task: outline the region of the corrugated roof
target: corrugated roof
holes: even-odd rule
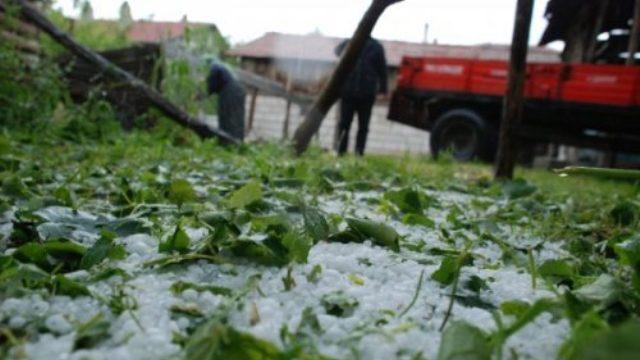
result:
[[[268,58],[309,60],[328,62],[338,61],[333,49],[345,38],[330,37],[317,34],[299,35],[270,32],[257,39],[246,44],[238,46],[227,52],[228,55],[253,58]],[[389,66],[395,67],[399,66],[403,56],[453,57],[460,58],[472,58],[502,60],[509,60],[509,45],[486,44],[474,46],[445,45],[397,41],[381,40],[386,52],[387,59]],[[559,53],[550,49],[538,47],[532,47],[529,54],[529,60],[536,62],[560,62]]]

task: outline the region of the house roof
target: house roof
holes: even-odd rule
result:
[[[131,40],[135,42],[160,42],[166,40],[183,37],[187,28],[192,28],[211,27],[216,25],[203,23],[181,22],[167,22],[145,21],[137,21],[132,23],[128,31],[128,35]]]
[[[337,58],[334,52],[335,47],[345,39],[341,38],[324,36],[319,34],[298,35],[269,32],[261,37],[246,44],[238,46],[228,51],[227,55],[252,58],[268,58],[309,60],[327,62],[336,62]],[[453,57],[460,58],[477,58],[482,59],[505,60],[509,59],[509,45],[486,44],[473,46],[443,45],[397,41],[381,40],[382,45],[384,46],[389,66],[397,68],[400,64],[403,56]],[[560,61],[559,55],[556,51],[539,47],[532,47],[528,56],[531,61],[544,62],[556,62]]]

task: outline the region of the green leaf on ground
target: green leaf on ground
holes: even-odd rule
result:
[[[588,347],[595,337],[605,332],[609,331],[609,325],[595,311],[591,311],[583,315],[581,319],[574,324],[571,331],[571,335],[560,348],[559,355],[559,359],[578,359],[577,354],[581,352],[583,348]]]
[[[640,352],[640,343],[639,339],[640,329],[640,320],[633,319],[610,331],[603,331],[576,351],[576,355],[571,359],[590,360],[627,359],[629,360],[637,359]]]
[[[384,194],[384,198],[396,205],[404,214],[422,214],[429,206],[433,200],[425,194],[413,188],[406,188],[396,191],[389,191]]]
[[[351,229],[362,236],[362,237],[372,239],[375,244],[387,247],[396,252],[400,251],[399,239],[400,237],[398,233],[391,227],[385,224],[363,219],[347,218],[346,221]]]
[[[84,349],[88,349],[92,348],[107,338],[111,323],[105,320],[101,312],[98,314],[86,322],[82,324],[77,328],[73,346],[74,350]]]
[[[71,297],[86,296],[91,296],[90,292],[86,286],[80,283],[73,280],[69,279],[62,275],[56,275],[53,279],[53,289],[56,294],[61,295],[66,295]]]
[[[483,331],[476,327],[465,322],[453,322],[447,327],[443,333],[437,357],[438,360],[489,360],[491,357],[492,349],[488,337]]]
[[[632,224],[637,221],[639,216],[640,210],[638,206],[634,203],[630,201],[626,200],[616,205],[610,212],[610,216],[614,222],[618,225],[623,226],[628,226]]]
[[[449,285],[453,283],[457,272],[458,264],[457,259],[453,257],[447,256],[442,261],[439,268],[431,275],[432,279],[444,285]]]
[[[104,232],[101,237],[92,247],[87,250],[80,263],[80,268],[85,269],[89,269],[94,266],[99,264],[106,259],[122,259],[127,255],[124,246],[114,244],[115,234]]]
[[[526,197],[533,194],[538,190],[535,186],[530,184],[526,181],[522,179],[515,179],[517,180],[509,181],[503,183],[502,190],[504,195],[508,198],[513,200]]]
[[[300,234],[295,232],[291,232],[284,235],[282,239],[282,244],[287,248],[288,252],[288,256],[290,260],[300,263],[306,263],[308,256],[310,250],[313,245],[312,240],[304,234]]]
[[[262,186],[260,182],[255,180],[248,183],[239,189],[235,191],[228,196],[227,201],[228,206],[232,209],[236,209],[243,208],[249,205],[262,199],[263,197]]]
[[[426,227],[431,229],[435,228],[435,222],[431,219],[421,214],[406,214],[402,219],[402,223],[409,225],[418,225]]]
[[[338,317],[347,317],[351,316],[359,304],[359,302],[354,298],[345,294],[344,292],[340,291],[333,292],[323,295],[321,299],[321,303],[325,309],[327,314],[332,315]]]
[[[215,320],[204,322],[189,338],[185,346],[185,360],[216,360],[220,359],[231,360],[282,360],[282,355],[278,348],[272,344],[248,334],[240,332]]]
[[[191,240],[188,234],[183,230],[181,226],[177,226],[173,234],[164,242],[160,243],[159,248],[159,252],[170,253],[175,251],[183,254],[188,251],[190,246]]]
[[[193,283],[187,282],[179,281],[172,284],[171,288],[172,294],[178,295],[185,291],[185,290],[192,289],[198,292],[209,292],[215,295],[230,296],[233,294],[233,291],[229,288],[212,285],[201,285]]]
[[[328,223],[325,218],[319,210],[314,208],[303,204],[302,211],[304,222],[305,230],[312,238],[316,242],[324,240],[329,236],[330,228]]]
[[[592,283],[584,286],[574,291],[573,290],[573,295],[580,300],[591,304],[604,306],[605,307],[610,305],[619,300],[622,293],[621,291],[622,287],[620,283],[613,277],[607,274],[603,274]]]
[[[197,195],[191,184],[187,180],[181,179],[176,179],[169,184],[168,195],[168,199],[172,202],[178,205],[181,205],[185,203],[192,202],[198,199]]]
[[[567,261],[555,259],[547,260],[538,267],[538,274],[543,277],[547,278],[550,277],[564,279],[572,279],[575,275],[575,270],[573,266]]]

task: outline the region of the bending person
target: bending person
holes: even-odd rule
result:
[[[218,113],[219,127],[230,135],[241,141],[244,139],[245,125],[244,127],[245,111],[245,102],[246,92],[240,83],[236,80],[231,72],[222,63],[214,62],[210,69],[207,82],[208,91],[209,95],[218,94]]]

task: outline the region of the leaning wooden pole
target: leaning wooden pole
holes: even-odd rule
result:
[[[629,55],[625,63],[630,66],[635,64],[635,55],[638,51],[638,47],[640,40],[640,0],[636,0],[635,2],[633,22],[630,32],[628,51]]]
[[[495,178],[500,179],[512,179],[517,157],[517,140],[514,135],[514,130],[521,120],[524,97],[524,89],[526,77],[526,63],[531,23],[534,4],[534,0],[518,0],[516,8],[516,16],[511,48],[508,83],[503,105],[503,111],[499,139],[499,144],[495,168]]]
[[[295,150],[298,155],[305,152],[314,134],[316,134],[328,112],[333,105],[338,99],[341,90],[349,74],[354,68],[357,62],[358,58],[379,18],[387,7],[403,0],[373,0],[370,6],[361,20],[336,68],[327,84],[308,112],[303,122],[297,129],[294,135],[294,146]]]
[[[25,19],[46,33],[76,56],[94,65],[109,76],[128,85],[142,94],[157,108],[165,115],[179,124],[194,131],[202,138],[209,138],[216,137],[226,144],[237,144],[239,141],[224,131],[211,128],[203,122],[192,117],[180,109],[165,98],[161,94],[141,80],[84,46],[78,43],[68,35],[59,29],[35,8],[24,0],[13,0],[19,6],[22,14]]]

